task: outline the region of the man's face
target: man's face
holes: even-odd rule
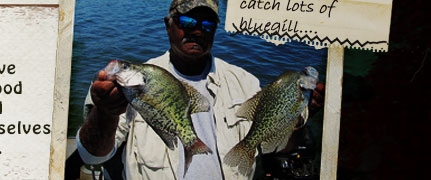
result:
[[[209,8],[198,7],[194,9],[183,15],[187,20],[191,20],[186,17],[192,18],[198,22],[196,26],[193,28],[180,27],[179,16],[173,17],[174,21],[170,26],[168,22],[170,20],[165,17],[165,21],[170,41],[172,51],[177,55],[191,60],[200,58],[209,53],[213,44],[216,26],[213,30],[209,32],[202,28],[202,22],[205,21],[216,23],[217,19],[216,14],[212,12]]]

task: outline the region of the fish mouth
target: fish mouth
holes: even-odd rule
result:
[[[119,62],[118,60],[111,60],[105,68],[104,70],[106,73],[107,80],[113,80],[115,76],[115,74],[119,72],[120,71]]]
[[[145,78],[143,74],[136,71],[129,70],[127,71],[121,71],[116,74],[115,75],[118,84],[119,84],[124,87],[129,88],[133,88],[140,87],[146,84],[144,80]]]
[[[107,79],[110,80],[116,80],[118,84],[126,88],[133,88],[140,87],[146,84],[144,80],[145,78],[143,74],[131,68],[131,64],[127,62],[121,62],[117,60],[113,60],[106,66],[105,71],[107,74]]]
[[[303,72],[306,76],[310,76],[316,79],[318,79],[318,74],[319,74],[317,70],[314,68],[310,66],[308,66],[304,68]]]
[[[310,66],[306,66],[308,67],[305,67],[299,80],[300,87],[305,90],[314,90],[318,81],[318,71],[314,68]]]

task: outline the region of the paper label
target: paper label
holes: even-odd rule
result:
[[[229,0],[227,9],[225,30],[231,33],[236,33],[260,36],[264,39],[277,45],[292,41],[293,40],[304,42],[317,48],[326,47],[330,45],[342,45],[345,47],[365,49],[376,51],[388,51],[390,22],[392,5],[392,0]]]
[[[51,130],[54,96],[55,67],[56,63],[59,13],[58,7],[40,6],[10,6],[0,5],[0,100],[1,104],[0,121],[0,179],[48,179],[49,174]]]

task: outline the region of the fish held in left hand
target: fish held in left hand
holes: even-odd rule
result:
[[[183,144],[185,149],[185,167],[184,176],[192,160],[192,156],[196,154],[201,154],[212,153],[210,149],[198,138],[192,124],[191,114],[199,112],[208,112],[210,107],[208,100],[192,87],[178,80],[174,76],[164,69],[154,65],[146,64],[133,64],[122,61],[114,60],[109,63],[105,69],[107,73],[107,79],[116,79],[117,83],[121,86],[121,90],[129,103],[143,118],[149,125],[160,137],[171,151],[177,144],[177,136]]]
[[[311,93],[316,87],[318,80],[318,71],[312,67],[306,67],[303,72],[292,71],[288,71],[279,76],[275,81],[265,87],[251,98],[242,104],[236,115],[242,118],[253,121],[253,123],[245,138],[242,140],[229,151],[224,158],[224,162],[228,165],[232,167],[238,166],[239,172],[244,175],[250,175],[254,161],[257,146],[261,146],[262,153],[266,153],[277,152],[283,149],[287,144],[292,134],[300,119],[308,115],[307,108]]]

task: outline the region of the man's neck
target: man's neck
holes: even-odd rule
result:
[[[179,72],[184,75],[190,76],[194,76],[202,74],[205,69],[206,65],[211,62],[211,55],[209,54],[198,59],[189,60],[191,59],[186,59],[177,55],[171,51],[170,52],[170,60],[173,65],[176,69]]]

